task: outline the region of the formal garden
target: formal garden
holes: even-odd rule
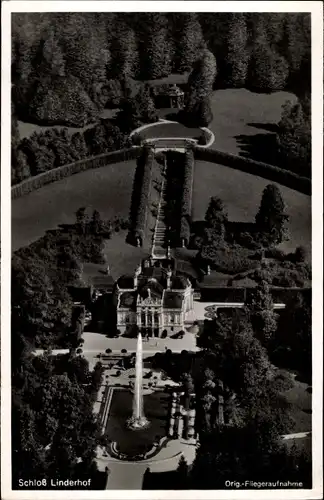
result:
[[[111,453],[117,452],[129,460],[143,459],[148,452],[151,452],[154,445],[159,447],[160,441],[168,435],[168,429],[170,406],[170,394],[160,391],[155,391],[143,396],[144,400],[144,413],[149,422],[149,426],[143,430],[133,431],[127,427],[127,421],[132,414],[134,394],[128,389],[116,388],[113,392],[106,428],[104,432],[110,442],[110,447],[112,442],[116,445],[112,448]]]

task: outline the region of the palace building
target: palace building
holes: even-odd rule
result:
[[[163,330],[176,333],[184,329],[184,323],[193,306],[193,289],[189,279],[179,275],[169,269],[154,265],[148,260],[138,267],[133,275],[122,276],[117,280],[114,290],[114,300],[116,305],[117,329],[122,333],[136,327],[145,335],[160,337]]]

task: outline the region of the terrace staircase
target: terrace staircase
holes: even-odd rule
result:
[[[156,222],[154,230],[153,238],[152,249],[151,253],[153,258],[166,259],[168,258],[168,252],[165,246],[166,233],[167,229],[166,227],[164,217],[165,219],[166,195],[166,182],[165,175],[167,166],[166,163],[166,158],[165,160],[162,173],[162,179],[161,190],[157,213]]]

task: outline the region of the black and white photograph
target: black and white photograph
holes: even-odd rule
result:
[[[2,20],[2,91],[3,113],[1,192],[1,292],[2,479],[4,500],[42,498],[160,498],[284,498],[307,499],[322,498],[322,296],[323,54],[323,2],[55,2],[6,2]]]

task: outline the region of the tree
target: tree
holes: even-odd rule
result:
[[[14,169],[12,175],[12,183],[20,182],[30,177],[31,176],[31,172],[27,156],[19,148],[14,159]]]
[[[282,109],[282,113],[278,128],[276,139],[279,156],[280,161],[283,167],[293,171],[304,176],[310,177],[311,167],[311,114],[309,106],[309,100],[307,97],[295,103],[287,101]]]
[[[194,65],[193,69],[188,78],[188,96],[185,109],[185,113],[190,117],[193,112],[196,105],[200,102],[209,97],[212,93],[217,71],[215,56],[208,50],[206,49],[202,51],[201,55]]]
[[[299,370],[311,381],[312,366],[311,362],[312,356],[312,325],[311,300],[303,294],[299,294],[287,302],[286,306],[279,318],[278,325],[278,329],[272,343],[272,350],[276,358],[287,366],[292,367]]]
[[[62,125],[82,127],[89,123],[93,123],[97,119],[99,110],[97,104],[95,104],[83,87],[81,81],[70,72],[66,77],[57,75],[53,76],[46,74],[42,75],[35,83],[26,114],[29,118],[48,125]]]
[[[92,215],[91,224],[91,231],[95,234],[99,234],[102,232],[103,228],[103,221],[102,221],[100,213],[96,210],[94,210]]]
[[[117,26],[117,31],[112,40],[110,48],[112,56],[110,63],[109,72],[110,78],[118,80],[125,78],[127,79],[131,78],[135,78],[138,72],[139,59],[138,46],[134,30],[123,24],[121,26]]]
[[[144,123],[149,123],[157,121],[157,115],[154,103],[150,96],[148,87],[142,86],[135,96],[123,100],[121,104],[121,108],[116,118],[116,121],[121,130],[126,132],[130,132]]]
[[[210,104],[210,100],[206,97],[196,103],[193,109],[191,119],[195,126],[202,127],[208,127],[208,126],[211,122],[213,120],[213,116]]]
[[[249,55],[247,47],[248,39],[247,27],[244,13],[232,13],[230,18],[228,32],[226,42],[225,73],[226,84],[232,87],[241,87],[245,85],[248,69]]]
[[[268,343],[271,339],[277,327],[277,322],[278,316],[274,311],[274,306],[268,283],[264,281],[253,290],[248,299],[245,306],[253,328],[256,334],[261,341]]]
[[[261,232],[265,235],[265,239],[271,244],[278,244],[285,240],[287,236],[286,224],[289,218],[285,210],[285,205],[279,188],[275,184],[270,184],[265,187],[263,192],[260,207],[255,220],[260,232]]]
[[[206,211],[205,218],[206,225],[204,229],[203,238],[203,250],[212,247],[214,250],[217,247],[224,245],[224,241],[226,230],[226,224],[228,219],[228,215],[225,207],[221,199],[216,197],[211,197],[209,204]]]
[[[82,234],[85,234],[88,221],[88,217],[86,213],[86,207],[80,207],[76,212],[76,223],[79,230]]]
[[[197,15],[194,13],[182,13],[173,15],[173,37],[175,48],[173,63],[173,68],[175,72],[182,73],[190,70],[197,57],[197,56],[204,46],[205,44],[202,33],[201,28]]]
[[[54,28],[51,27],[45,37],[40,46],[40,52],[39,56],[40,60],[38,71],[42,74],[49,74],[52,76],[65,76],[65,62],[62,50],[58,42],[58,38]]]
[[[192,377],[189,373],[185,373],[181,376],[181,380],[183,385],[184,392],[188,395],[192,394],[194,391],[194,385]]]
[[[221,199],[216,197],[211,197],[205,216],[205,220],[208,227],[218,227],[219,224],[225,224],[228,219],[228,215],[224,205]]]
[[[284,480],[288,476],[300,481],[300,473],[305,483],[309,483],[311,476],[311,470],[304,456],[295,451],[289,451],[279,444],[275,423],[272,418],[273,414],[256,416],[256,420],[239,427],[235,426],[228,426],[216,428],[200,437],[200,444],[197,450],[196,456],[190,472],[190,489],[222,489],[229,474],[235,474],[235,478],[244,483],[247,477],[253,477],[255,481],[271,481]]]
[[[179,490],[185,489],[188,487],[187,482],[188,484],[189,470],[188,464],[187,462],[183,455],[182,454],[178,464],[177,473],[177,486]]]
[[[167,21],[165,14],[157,13],[146,13],[145,16],[147,23],[143,39],[140,42],[140,54],[141,74],[143,79],[153,79],[163,77],[169,75],[171,71],[171,47],[168,35],[168,30]]]
[[[261,91],[270,92],[284,89],[288,80],[289,72],[288,64],[285,58],[277,52],[274,48],[270,46],[267,36],[264,24],[264,20],[263,17],[257,28],[256,37],[249,64],[248,73],[248,85],[250,89],[255,89]]]
[[[86,158],[89,154],[89,153],[86,142],[85,141],[84,134],[79,132],[77,132],[71,136],[71,149],[75,160],[80,160]]]
[[[212,394],[210,391],[207,391],[203,397],[201,399],[202,405],[205,412],[210,412],[212,406],[216,399]]]
[[[104,18],[83,13],[65,13],[60,28],[62,45],[66,56],[66,69],[68,73],[73,75],[81,81],[83,87],[86,91],[99,104],[96,98],[107,78],[107,69],[110,59],[110,52],[108,47],[107,32]]]
[[[310,59],[311,36],[310,23],[310,16],[297,13],[293,13],[290,15],[285,17],[283,24],[283,29],[282,38],[280,42],[280,49],[288,62],[290,75],[289,76],[290,81],[298,89],[299,83],[295,81],[300,78],[303,67],[303,61],[308,58]],[[310,75],[304,73],[304,79],[308,80]],[[310,82],[307,82],[309,90],[310,88]]]

